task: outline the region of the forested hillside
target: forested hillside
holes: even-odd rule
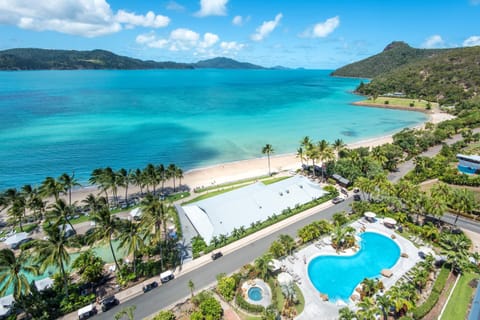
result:
[[[404,92],[408,97],[424,99],[430,101],[437,101],[441,104],[455,104],[472,98],[478,95],[480,86],[480,46],[476,47],[468,47],[449,50],[412,63],[408,64],[376,77],[369,84],[361,84],[357,89],[358,92],[365,95],[379,95],[394,92]]]
[[[347,65],[336,70],[331,74],[334,76],[355,77],[368,78],[373,78],[381,74],[384,74],[404,65],[427,58],[433,57],[450,49],[419,49],[413,48],[404,42],[396,41],[386,46],[383,52],[360,61]]]

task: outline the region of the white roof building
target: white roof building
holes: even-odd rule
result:
[[[265,185],[259,182],[210,198],[188,205],[182,207],[186,214],[198,233],[208,244],[214,236],[218,236],[222,234],[229,235],[236,228],[245,227],[249,227],[252,222],[263,221],[274,214],[279,215],[286,209],[300,205],[321,197],[327,193],[318,184],[311,182],[308,178],[298,175],[269,185]]]
[[[0,317],[2,317],[10,314],[11,308],[14,302],[14,299],[12,294],[5,296],[0,298]]]
[[[35,286],[36,287],[38,291],[42,291],[48,288],[54,287],[53,286],[54,282],[52,278],[48,277],[43,279],[37,280],[34,282]]]

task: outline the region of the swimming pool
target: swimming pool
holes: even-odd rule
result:
[[[248,296],[251,300],[255,301],[259,301],[263,298],[262,293],[262,292],[261,288],[257,287],[251,287],[248,291]]]
[[[469,167],[465,167],[465,166],[458,165],[457,167],[459,171],[465,174],[475,174],[477,171],[477,169]]]
[[[400,257],[400,248],[394,241],[387,237],[377,233],[371,232],[365,232],[360,235],[360,249],[354,256],[319,256],[313,259],[308,266],[308,275],[313,285],[320,293],[327,294],[330,301],[342,300],[347,301],[353,292],[356,286],[365,278],[373,278],[379,276],[382,269],[387,269],[393,267]]]

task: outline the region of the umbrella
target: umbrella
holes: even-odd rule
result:
[[[293,277],[289,274],[285,272],[281,272],[277,277],[277,281],[278,279],[279,284],[289,284],[293,282]]]
[[[395,219],[387,217],[385,218],[384,219],[384,224],[395,225],[397,223]]]
[[[375,218],[376,216],[377,215],[373,212],[368,211],[364,213],[364,216],[368,218]]]

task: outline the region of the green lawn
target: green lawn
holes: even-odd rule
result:
[[[445,320],[454,319],[466,319],[469,311],[469,307],[470,303],[476,289],[469,286],[469,282],[476,278],[480,278],[478,274],[470,273],[462,275],[456,286],[452,295],[443,314],[441,319]]]
[[[294,283],[296,295],[299,301],[299,302],[295,307],[298,316],[303,310],[305,305],[305,301],[302,293],[299,287],[295,284]],[[282,310],[284,302],[284,296],[283,294],[280,286],[276,286],[278,287],[275,287],[277,298],[278,303],[277,304],[277,308],[280,312]]]
[[[263,176],[245,179],[226,183],[222,184],[209,186],[209,187],[195,189],[197,193],[200,193],[221,188],[231,187],[232,186],[236,186],[240,184],[246,184],[257,181],[258,180],[264,179],[269,177],[267,174],[267,176]]]
[[[393,106],[410,107],[411,102],[415,105],[411,108],[420,108],[424,109],[427,108],[428,101],[415,99],[403,98],[389,97],[381,96],[374,100],[370,99],[369,99],[361,101],[361,103],[384,105],[387,100],[389,105]],[[436,103],[430,102],[431,107],[435,107],[439,105]]]
[[[279,177],[273,178],[262,180],[262,182],[266,185],[272,184],[286,179],[290,178],[290,176],[282,176],[284,177]]]

